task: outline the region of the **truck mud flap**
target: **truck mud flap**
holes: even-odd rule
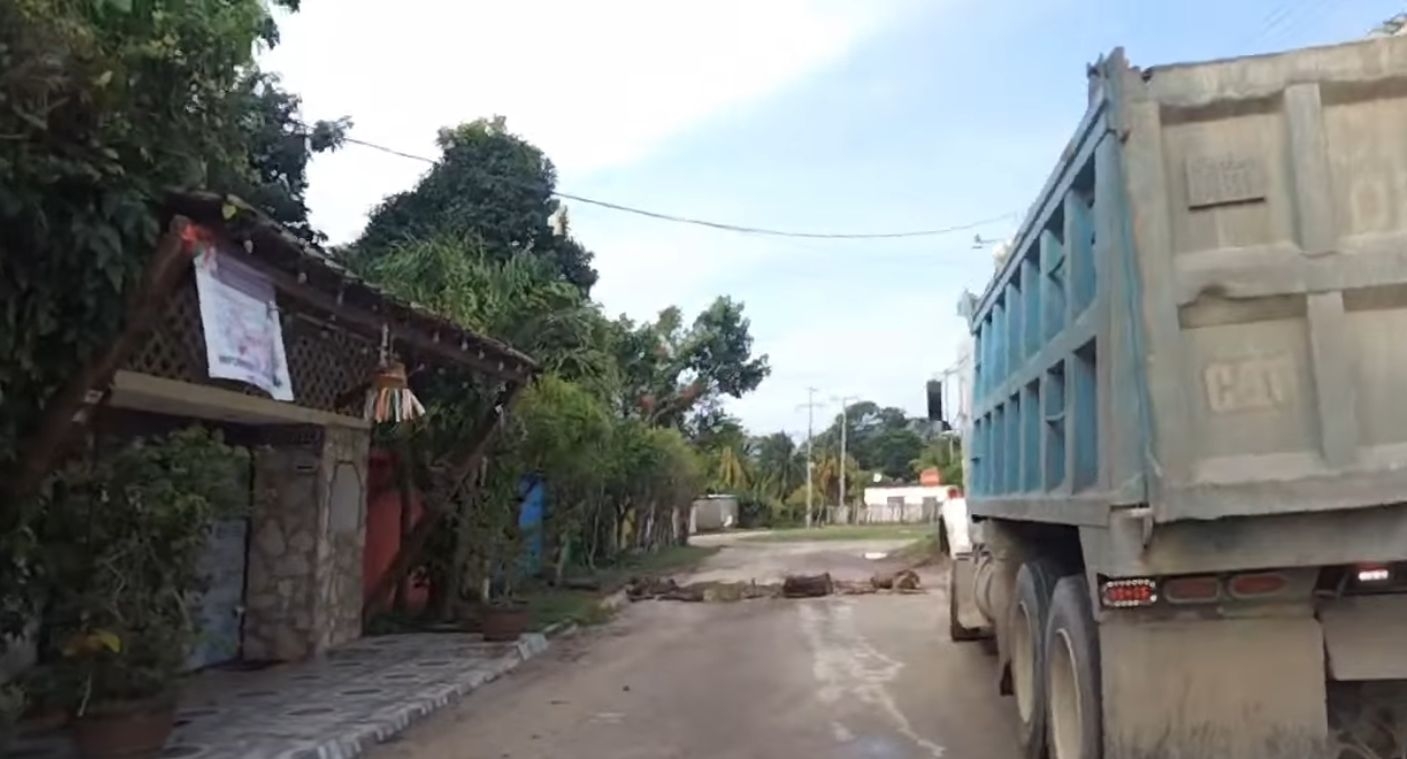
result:
[[[1128,615],[1105,615],[1100,628],[1106,757],[1122,759],[1281,759],[1329,756],[1322,636],[1318,622],[1311,617],[1143,621]]]

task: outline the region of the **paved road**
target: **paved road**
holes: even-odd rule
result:
[[[939,572],[927,572],[923,579],[931,590],[925,595],[837,597],[799,601],[777,599],[724,604],[646,602],[630,605],[609,625],[556,641],[552,650],[370,754],[375,759],[559,759],[788,758],[801,756],[819,759],[1015,759],[1013,704],[995,695],[992,662],[973,644],[958,646],[946,640],[946,602]],[[864,551],[892,550],[897,544],[791,544],[729,543],[698,572],[707,579],[747,578],[752,567],[759,581],[772,572],[835,569],[845,576],[868,576]]]

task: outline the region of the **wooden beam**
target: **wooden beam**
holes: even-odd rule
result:
[[[400,548],[391,565],[378,581],[363,607],[363,622],[369,621],[373,615],[383,608],[390,594],[423,559],[423,554],[429,538],[458,501],[473,494],[466,485],[470,475],[478,469],[503,418],[525,385],[519,382],[509,382],[500,392],[495,402],[470,435],[457,463],[450,471],[442,491],[425,494],[423,515],[409,535],[403,534]]]
[[[39,427],[34,437],[24,448],[15,479],[9,484],[6,502],[14,507],[33,492],[56,464],[75,431],[86,425],[92,415],[90,392],[107,388],[117,370],[142,343],[161,316],[171,293],[190,271],[190,251],[183,241],[183,235],[191,222],[185,216],[175,216],[166,234],[162,237],[137,286],[129,291],[122,330],[106,348],[98,352],[73,374],[45,403]]]
[[[368,430],[372,424],[358,416],[349,416],[270,399],[213,386],[174,380],[126,370],[118,370],[111,383],[109,406],[163,414],[246,424],[293,424]]]

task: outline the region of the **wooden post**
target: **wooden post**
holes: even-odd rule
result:
[[[412,569],[420,563],[428,540],[458,498],[467,496],[466,479],[476,472],[502,419],[524,386],[523,382],[508,382],[490,409],[468,439],[459,462],[446,479],[446,485],[441,492],[428,494],[424,501],[424,512],[421,519],[409,535],[403,537],[401,547],[387,572],[380,579],[363,607],[363,621],[368,621],[381,608],[388,595]]]
[[[4,500],[14,508],[34,491],[59,460],[74,433],[86,425],[92,415],[90,392],[107,388],[116,372],[139,346],[161,315],[171,293],[189,270],[189,251],[182,238],[191,222],[185,217],[175,216],[145,270],[141,282],[129,293],[122,330],[108,346],[94,355],[46,401],[38,430],[25,447],[14,479]]]

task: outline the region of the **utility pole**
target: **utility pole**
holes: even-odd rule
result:
[[[812,515],[813,505],[812,466],[813,468],[812,451],[813,424],[814,410],[816,404],[814,397],[819,388],[807,387],[808,401],[797,408],[804,406],[808,412],[808,417],[806,457],[806,502],[805,527],[810,528],[813,523]]]
[[[841,406],[840,449],[839,496],[839,506],[847,507],[846,470],[847,430],[848,426],[848,410],[847,406],[850,401],[859,400],[854,396],[843,396],[832,400],[838,400]],[[851,515],[847,512],[847,521],[851,521]]]
[[[942,385],[943,404],[945,410],[952,408],[946,403],[949,387],[949,377],[958,376],[960,382],[959,364],[955,364],[943,370],[939,374]],[[958,434],[961,421],[954,412],[953,421],[957,425],[947,432],[940,430],[939,435],[946,439],[947,446],[948,460],[950,464],[954,456],[954,437]],[[956,395],[960,405],[963,389],[959,386]]]

